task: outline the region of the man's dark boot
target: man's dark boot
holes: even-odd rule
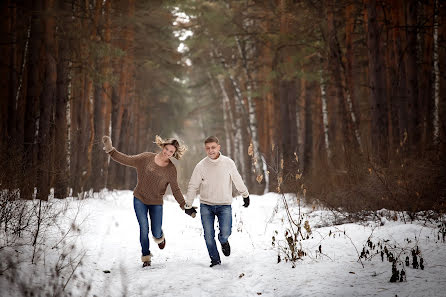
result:
[[[210,267],[217,266],[215,265],[219,265],[222,263],[219,261],[212,261],[210,265]]]
[[[229,256],[231,252],[229,241],[225,242],[227,243],[222,243],[221,245],[223,254],[226,256]]]

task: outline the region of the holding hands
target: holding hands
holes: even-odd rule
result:
[[[102,141],[104,145],[103,150],[107,153],[111,152],[113,149],[112,142],[109,136],[103,136]]]
[[[192,217],[193,218],[195,218],[197,212],[196,209],[197,207],[188,206],[186,203],[185,208],[185,213]]]

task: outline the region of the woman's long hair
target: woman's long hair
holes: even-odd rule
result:
[[[157,135],[156,135],[154,144],[155,143],[156,144],[162,149],[167,145],[173,145],[176,149],[175,153],[172,156],[178,160],[180,160],[184,154],[187,150],[187,148],[184,144],[180,144],[179,140],[178,140],[174,138],[170,138],[164,139]]]

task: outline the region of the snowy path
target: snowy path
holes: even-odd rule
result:
[[[316,228],[330,221],[331,211],[304,209],[313,232],[310,238],[302,242],[304,250],[309,254],[294,267],[285,261],[277,262],[278,249],[272,246],[272,236],[278,231],[277,238],[284,244],[283,235],[288,225],[280,196],[273,194],[251,197],[250,208],[243,208],[241,198],[235,199],[233,205],[233,226],[231,238],[231,257],[222,256],[222,265],[211,268],[202,232],[200,217],[192,218],[184,214],[170,195],[164,203],[163,227],[167,242],[165,250],[159,250],[151,238],[152,267],[142,269],[140,259],[139,228],[133,209],[132,192],[126,191],[101,193],[101,198],[78,200],[68,199],[55,201],[57,208],[67,209],[58,229],[47,230],[44,248],[35,264],[31,264],[32,247],[28,245],[18,248],[0,250],[0,257],[10,253],[9,259],[15,257],[16,269],[7,271],[13,274],[11,282],[0,274],[0,296],[30,296],[30,290],[39,296],[53,296],[54,288],[59,289],[67,283],[64,293],[70,296],[189,296],[193,297],[222,296],[226,297],[267,296],[446,296],[446,243],[438,241],[438,228],[433,225],[427,227],[420,223],[408,224],[384,220],[384,227],[372,222],[368,225],[350,224]],[[373,230],[373,242],[386,240],[389,247],[408,251],[418,244],[425,262],[425,270],[406,267],[407,282],[390,283],[391,265],[388,261],[382,262],[379,253],[370,261],[364,261],[364,269],[358,261],[357,248],[360,252]],[[78,210],[77,220],[80,229],[79,234],[71,232],[65,243],[60,243],[57,249],[52,248],[60,238],[60,230],[68,230]],[[54,268],[84,253],[82,265],[75,269],[76,260],[61,270],[65,273],[54,278]],[[73,244],[74,248],[65,260],[59,257]],[[320,244],[324,256],[316,255]],[[68,276],[73,269],[77,271],[73,276]]]
[[[358,263],[355,249],[349,239],[341,236],[326,238],[322,243],[325,252],[331,259],[313,259],[307,258],[293,269],[289,263],[282,262],[277,265],[277,251],[272,248],[271,240],[274,230],[283,230],[281,213],[276,214],[272,223],[267,223],[277,202],[277,195],[253,196],[250,208],[242,208],[240,198],[233,202],[233,232],[230,238],[232,253],[229,258],[222,256],[222,265],[210,269],[199,216],[193,219],[184,214],[175,202],[170,199],[164,203],[163,226],[167,242],[165,250],[160,250],[151,240],[152,266],[148,269],[141,269],[137,222],[133,210],[131,192],[118,192],[103,199],[91,199],[86,205],[91,214],[82,228],[81,243],[88,252],[83,265],[83,272],[93,280],[90,295],[102,296],[288,296],[444,296],[446,289],[446,246],[426,239],[426,244],[420,243],[426,263],[426,270],[408,269],[407,282],[390,284],[390,264],[377,259],[365,263],[365,269]],[[391,224],[375,229],[374,236],[399,240],[412,236],[434,236],[431,229],[416,225]],[[356,244],[359,250],[370,234],[372,228],[350,224],[340,226]],[[308,247],[316,250],[320,240],[314,239],[314,243],[308,242]],[[328,234],[329,227],[317,229],[319,234]]]

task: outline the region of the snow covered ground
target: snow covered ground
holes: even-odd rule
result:
[[[133,197],[131,191],[103,192],[96,198],[81,200],[68,199],[54,202],[66,210],[57,230],[48,230],[42,250],[36,260],[37,264],[31,264],[32,247],[28,246],[0,249],[2,261],[7,257],[18,265],[2,272],[0,276],[0,296],[46,295],[53,296],[54,292],[65,286],[64,294],[69,292],[75,296],[293,296],[446,296],[446,244],[441,239],[438,224],[421,222],[404,224],[400,221],[383,219],[368,223],[333,225],[333,212],[305,207],[301,209],[304,220],[308,220],[312,232],[307,240],[302,241],[302,249],[308,254],[296,262],[295,268],[281,256],[282,261],[278,263],[278,246],[287,247],[283,234],[289,225],[281,196],[276,194],[252,196],[250,208],[243,208],[241,196],[233,200],[233,232],[229,240],[231,245],[231,255],[225,258],[221,253],[222,265],[210,268],[210,262],[203,237],[200,217],[192,218],[185,214],[171,196],[167,196],[164,206],[163,227],[166,238],[166,248],[160,251],[151,237],[152,267],[141,268],[138,224],[134,213],[132,201]],[[407,282],[389,283],[392,265],[373,250],[368,250],[375,255],[371,260],[362,259],[364,269],[357,259],[369,237],[373,245],[384,244],[403,260],[413,247],[418,246],[424,261],[424,270],[405,267]],[[298,209],[292,196],[287,198],[294,212]],[[71,230],[61,242],[61,235],[66,234],[66,230]],[[275,246],[272,245],[272,236],[276,237]],[[82,256],[82,262],[76,266]],[[60,269],[48,269],[54,266]],[[67,257],[60,257],[64,252]]]

